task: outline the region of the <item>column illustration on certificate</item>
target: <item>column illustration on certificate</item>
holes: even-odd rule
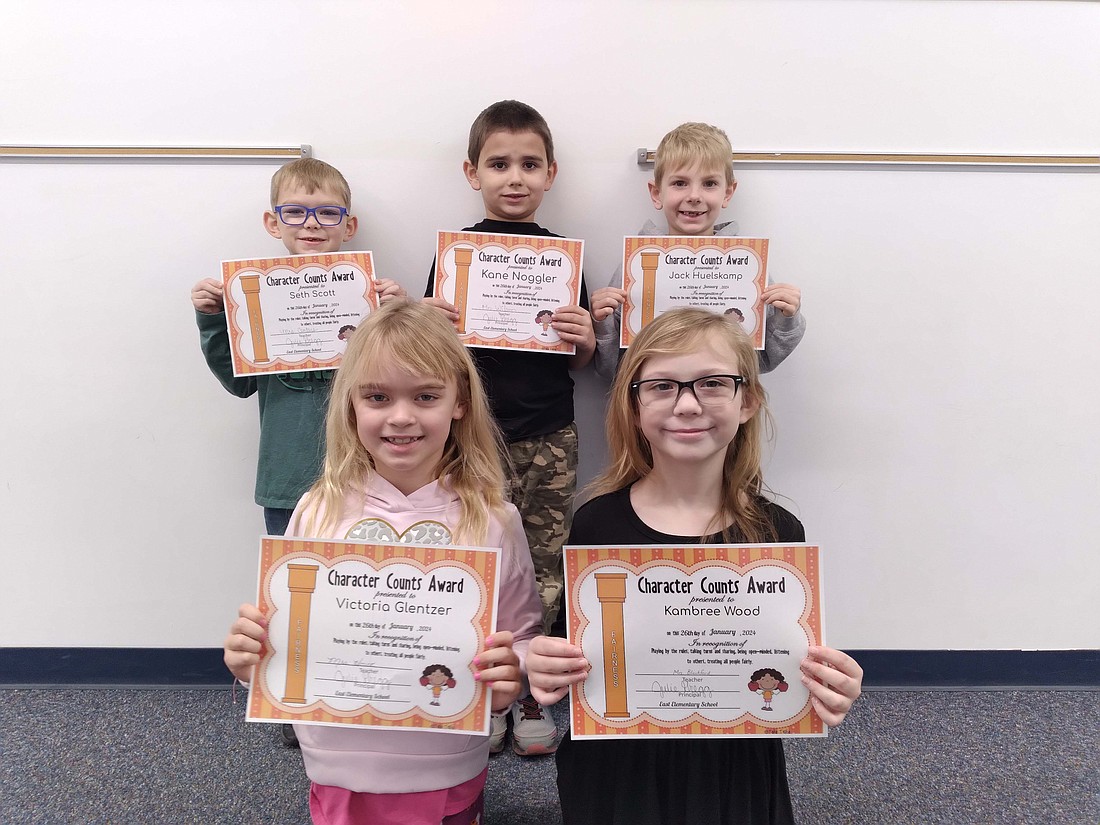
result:
[[[550,324],[553,313],[558,307],[578,304],[583,260],[583,240],[562,238],[440,231],[438,235],[435,295],[452,303],[459,311],[458,330],[464,345],[504,349],[525,349],[570,355],[575,353],[575,346],[562,341]]]
[[[744,737],[825,736],[827,731],[800,679],[800,664],[810,645],[824,644],[820,547],[803,544],[776,545],[719,545],[627,547],[565,547],[565,568],[569,642],[581,647],[592,668],[586,680],[571,687],[571,734],[574,738],[739,736]]]
[[[624,238],[623,285],[627,297],[622,313],[620,345],[627,348],[643,327],[667,310],[685,306],[700,308],[735,318],[749,335],[758,351],[764,347],[766,315],[762,294],[767,284],[768,239],[715,236],[629,236]]]
[[[474,678],[473,658],[485,649],[485,640],[496,628],[499,549],[263,537],[261,541],[258,606],[269,619],[268,638],[250,683],[247,721],[488,734],[491,692]]]
[[[222,261],[222,268],[227,324],[229,331],[235,376],[333,369],[339,366],[348,338],[363,318],[378,306],[372,255],[370,251]]]

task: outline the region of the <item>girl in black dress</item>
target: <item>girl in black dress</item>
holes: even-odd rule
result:
[[[667,312],[645,327],[626,353],[611,391],[607,422],[610,466],[591,486],[594,497],[576,512],[568,544],[634,546],[654,544],[804,542],[803,527],[792,514],[762,496],[760,457],[764,423],[769,417],[753,345],[739,325],[720,315],[697,309],[679,309]],[[785,823],[793,821],[781,740],[749,738],[632,738],[573,741],[566,737],[557,753],[558,785],[565,824]],[[861,689],[862,669],[851,657],[832,648],[813,646],[801,664],[800,680],[809,692],[814,708],[829,727],[841,723]],[[539,636],[531,644],[526,663],[533,695],[542,705],[554,704],[568,693],[570,686],[587,678],[590,667],[580,648],[558,638]]]

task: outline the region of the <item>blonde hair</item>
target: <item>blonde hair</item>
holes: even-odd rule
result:
[[[450,324],[436,308],[413,301],[393,300],[371,314],[352,335],[332,388],[326,423],[326,452],[322,475],[307,493],[299,522],[305,525],[304,535],[325,535],[340,522],[346,495],[375,473],[372,457],[360,442],[352,399],[377,362],[395,365],[413,374],[456,382],[458,402],[464,406],[464,416],[453,421],[437,471],[437,478],[448,477],[448,487],[459,496],[462,511],[455,533],[456,542],[477,544],[486,538],[491,514],[502,515],[504,506],[503,447],[475,363]]]
[[[721,168],[724,172],[727,186],[734,183],[732,164],[732,148],[728,137],[724,131],[708,124],[689,122],[680,125],[665,135],[657,148],[654,172],[654,184],[660,186],[665,174],[698,165],[705,170]]]
[[[297,184],[301,186],[311,194],[320,189],[329,188],[342,198],[344,208],[351,209],[351,194],[350,187],[343,175],[334,166],[315,158],[300,158],[284,165],[277,170],[271,179],[270,197],[272,210],[278,203],[280,194],[284,188]]]
[[[647,360],[654,356],[681,355],[693,352],[708,344],[728,349],[744,379],[739,391],[742,403],[757,403],[758,411],[742,424],[726,451],[719,508],[714,517],[715,532],[720,524],[723,541],[757,542],[775,539],[775,533],[760,504],[763,485],[761,466],[761,441],[770,428],[770,416],[766,403],[766,393],[759,380],[758,358],[751,341],[738,324],[725,316],[694,308],[679,308],[664,313],[644,328],[627,350],[610,392],[606,428],[610,465],[586,490],[594,496],[615,492],[645,477],[654,469],[651,449],[638,424],[636,399],[630,385],[637,380]]]

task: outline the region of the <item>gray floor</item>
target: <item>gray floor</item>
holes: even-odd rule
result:
[[[823,740],[792,740],[786,744],[795,809],[801,823],[1100,823],[1100,693],[997,692],[865,693],[847,722]],[[243,703],[234,705],[228,691],[50,690],[0,690],[0,823],[308,823],[307,784],[298,752],[278,746],[274,728],[243,723]],[[521,759],[507,751],[490,764],[486,823],[559,823],[552,758]]]

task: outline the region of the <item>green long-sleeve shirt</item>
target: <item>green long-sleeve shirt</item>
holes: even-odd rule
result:
[[[292,509],[320,474],[325,450],[324,424],[333,374],[332,370],[237,377],[233,375],[230,345],[224,313],[208,314],[196,312],[196,320],[200,333],[200,345],[208,366],[228,392],[242,398],[258,394],[260,419],[260,441],[255,493],[255,502],[263,507]]]

